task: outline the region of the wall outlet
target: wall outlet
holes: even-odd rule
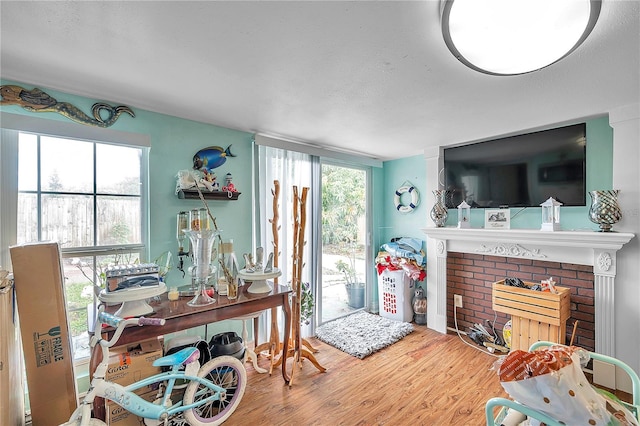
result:
[[[462,308],[463,307],[462,296],[463,295],[455,294],[454,297],[454,306],[458,308]]]

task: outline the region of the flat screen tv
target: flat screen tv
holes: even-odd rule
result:
[[[455,208],[464,200],[471,206],[477,208],[521,207],[537,207],[551,196],[566,206],[586,206],[586,123],[573,125],[460,146],[443,148],[445,188],[451,191],[447,204],[449,208]]]

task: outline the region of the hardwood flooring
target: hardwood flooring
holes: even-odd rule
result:
[[[318,362],[328,370],[321,374],[307,359],[295,373],[292,386],[285,385],[279,369],[271,375],[258,373],[247,362],[248,384],[244,398],[236,411],[225,424],[236,425],[479,425],[485,424],[484,409],[486,400],[495,396],[507,396],[500,384],[495,371],[491,370],[495,357],[468,346],[454,334],[444,335],[414,323],[414,331],[399,342],[371,355],[363,360],[351,356],[314,338],[307,339],[320,350],[316,355]],[[261,358],[260,365],[268,367],[268,360]]]

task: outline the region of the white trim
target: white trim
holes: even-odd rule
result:
[[[0,128],[37,133],[51,136],[64,137],[76,139],[81,139],[100,142],[140,147],[151,147],[150,136],[146,134],[128,132],[98,127],[78,125],[77,123],[67,122],[8,113],[0,111]]]
[[[316,156],[326,158],[352,163],[381,168],[383,164],[381,160],[356,154],[338,151],[337,149],[326,149],[303,142],[289,141],[268,136],[261,134],[256,134],[254,137],[255,144],[259,145],[282,149]]]
[[[11,270],[10,265],[11,263],[9,251],[9,246],[15,245],[17,236],[17,230],[15,225],[17,221],[18,189],[18,132],[13,130],[5,129],[0,129],[0,180],[2,184],[0,188],[0,267]]]
[[[636,104],[627,105],[616,108],[611,110],[609,114],[609,123],[613,128],[615,124],[620,123],[625,121],[636,120],[640,117],[640,103],[634,103]]]

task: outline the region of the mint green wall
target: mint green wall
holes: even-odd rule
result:
[[[237,201],[206,200],[220,230],[224,239],[234,239],[234,250],[238,253],[251,252],[251,229],[252,225],[251,206],[252,195],[251,190],[251,134],[231,130],[172,117],[149,113],[141,113],[139,117],[151,124],[147,132],[152,136],[150,156],[150,243],[152,259],[165,251],[176,252],[176,215],[179,211],[203,207],[201,200],[190,200],[178,199],[174,192],[176,183],[175,175],[179,170],[192,168],[192,157],[199,149],[211,146],[219,146],[225,149],[231,144],[231,151],[236,157],[230,158],[220,167],[215,170],[221,185],[227,172],[232,173],[234,183],[241,193]],[[173,270],[166,279],[169,286],[185,282],[178,270]]]
[[[426,181],[425,158],[421,155],[396,160],[383,162],[384,180],[382,192],[378,194],[381,198],[384,213],[384,219],[379,228],[380,244],[387,242],[392,238],[405,236],[419,238],[424,240],[427,236],[420,230],[426,226],[426,222],[433,199],[433,195],[426,192]],[[414,210],[408,213],[400,213],[396,208],[394,202],[395,191],[407,183],[411,183],[418,191],[419,197],[419,204]],[[411,196],[406,192],[401,199],[403,206],[411,202]]]
[[[381,241],[385,241],[394,236],[409,234],[424,238],[419,229],[433,225],[428,215],[434,201],[433,194],[425,194],[426,182],[425,157],[416,156],[385,162],[383,166],[385,185],[384,193],[389,201],[383,204],[384,210],[383,221],[379,228]],[[608,123],[608,116],[587,120],[587,191],[603,189],[612,189],[613,163],[613,132]],[[421,204],[413,213],[403,215],[396,211],[392,202],[393,191],[403,183],[405,179],[410,180],[420,190]],[[563,230],[596,230],[598,226],[589,221],[588,214],[590,198],[587,193],[585,207],[562,207],[561,212],[561,225]],[[530,207],[525,209],[511,208],[511,228],[539,229],[541,222],[541,208]],[[482,228],[484,224],[484,209],[472,209],[471,224],[473,228]],[[457,211],[450,211],[446,226],[457,226]]]
[[[175,195],[176,175],[179,170],[192,168],[192,157],[199,149],[211,146],[219,146],[226,149],[230,144],[235,158],[230,158],[220,167],[214,170],[222,184],[227,171],[232,173],[234,183],[241,193],[237,201],[207,200],[208,204],[225,239],[233,239],[236,252],[244,253],[251,250],[251,170],[252,134],[187,120],[134,108],[135,118],[123,114],[110,129],[150,135],[151,144],[149,160],[150,261],[166,251],[171,251],[175,255],[177,244],[175,236],[176,232],[176,215],[179,211],[202,207],[201,200],[181,200]],[[92,106],[97,100],[66,94],[39,87],[60,102],[69,102],[89,114]],[[31,113],[18,106],[2,106],[3,111],[39,118],[72,122],[58,113]],[[180,273],[174,269],[167,277],[167,285],[181,285],[183,281]],[[1,80],[3,84],[15,84],[30,90],[35,86]],[[116,102],[108,102],[114,106]]]
[[[395,237],[413,237],[425,241],[426,235],[420,230],[426,227],[430,209],[433,201],[433,195],[426,192],[426,180],[425,159],[423,155],[419,155],[390,161],[383,162],[383,172],[382,190],[377,192],[382,213],[381,220],[376,229],[379,238],[377,248]],[[406,213],[400,213],[396,208],[394,200],[395,190],[410,183],[417,189],[419,196],[419,204],[413,211]],[[406,192],[401,198],[402,205],[407,205],[411,200],[411,196]],[[418,285],[425,286],[425,280]],[[377,301],[377,285],[375,291]]]
[[[252,134],[233,130],[133,108],[136,118],[123,114],[110,129],[150,135],[151,144],[149,159],[149,202],[150,234],[150,261],[167,251],[171,251],[174,256],[174,269],[167,275],[167,286],[176,286],[188,283],[175,268],[176,262],[176,216],[179,211],[202,207],[201,200],[181,200],[175,195],[176,175],[179,170],[192,168],[192,156],[200,149],[210,146],[219,146],[225,148],[230,145],[235,158],[230,158],[215,171],[222,184],[227,171],[232,173],[234,183],[241,193],[238,201],[227,201],[207,200],[208,204],[225,239],[233,239],[235,252],[242,253],[251,251],[251,201],[253,196],[251,190],[251,170]],[[69,102],[89,114],[94,103],[100,100],[71,95],[37,86],[60,102]],[[45,119],[72,122],[58,113],[31,113],[18,106],[3,106],[2,111]],[[232,324],[219,323],[209,327],[208,335],[221,331],[233,330],[240,333],[241,322],[233,320]],[[15,84],[30,90],[32,85],[1,80],[1,84]],[[118,102],[106,102],[114,106]]]

